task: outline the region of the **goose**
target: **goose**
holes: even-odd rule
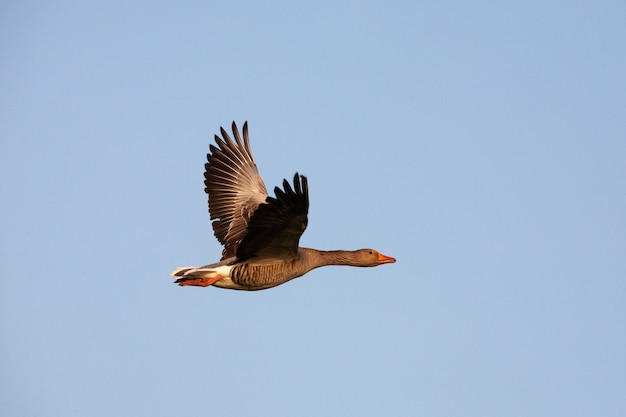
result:
[[[285,178],[282,189],[275,186],[274,197],[269,196],[250,150],[247,120],[243,126],[243,142],[235,122],[231,123],[234,141],[223,127],[219,128],[222,136],[215,135],[216,146],[211,143],[204,174],[205,191],[208,195],[209,213],[215,237],[223,246],[222,256],[219,262],[199,267],[179,267],[170,274],[179,286],[211,286],[228,289],[253,291],[267,289],[283,284],[316,268],[331,265],[343,265],[359,267],[371,267],[396,262],[394,258],[382,254],[372,249],[323,251],[299,246],[299,241],[308,224],[309,195],[307,177],[296,173],[293,178],[293,187]]]

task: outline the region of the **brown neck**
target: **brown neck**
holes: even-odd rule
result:
[[[355,253],[354,251],[339,250],[324,251],[307,248],[299,248],[299,249],[307,260],[307,262],[311,269],[323,266],[334,265],[359,266],[361,265],[356,262]]]

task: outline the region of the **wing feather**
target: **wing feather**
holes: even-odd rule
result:
[[[267,192],[249,147],[247,121],[243,127],[243,143],[235,122],[232,122],[232,129],[235,141],[231,139],[225,129],[220,128],[222,138],[215,135],[216,146],[210,144],[210,149],[205,166],[205,191],[208,195],[209,212],[215,236],[224,247],[222,255],[222,260],[236,255],[239,244],[247,232],[247,226],[252,215],[259,205],[265,202],[267,196]]]
[[[237,259],[241,260],[256,256],[268,258],[291,259],[297,255],[299,240],[308,225],[308,214],[309,202],[307,177],[295,173],[293,181],[294,187],[292,188],[288,181],[284,179],[282,191],[278,186],[274,189],[275,197],[268,197],[265,203],[258,206],[250,220],[248,227],[248,232],[244,237],[239,246],[236,253]]]

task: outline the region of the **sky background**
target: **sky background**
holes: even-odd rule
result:
[[[394,1],[319,1],[309,2],[271,2],[45,1],[3,2],[0,8],[1,269],[0,292],[0,416],[68,416],[625,416],[626,408],[626,4],[622,1],[528,2]],[[310,199],[309,226],[300,245],[322,249],[374,248],[398,260],[396,264],[372,268],[327,267],[271,290],[252,292],[176,287],[169,276],[174,267],[218,261],[222,249],[212,234],[203,187],[203,163],[214,134],[234,121],[249,122],[252,151],[269,190],[296,171],[309,176]]]

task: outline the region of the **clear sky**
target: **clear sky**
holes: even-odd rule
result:
[[[0,415],[5,416],[508,416],[625,416],[626,408],[626,4],[622,1],[555,2],[319,1],[266,2],[44,1],[4,2],[0,8],[1,271],[0,304]],[[271,290],[251,293],[175,286],[168,275],[176,266],[208,264],[219,259],[221,248],[212,234],[203,187],[203,163],[214,133],[233,122],[249,121],[252,150],[269,190],[296,171],[308,176],[311,202],[308,227],[300,245],[322,249],[375,248],[399,262],[374,268],[328,267]]]

